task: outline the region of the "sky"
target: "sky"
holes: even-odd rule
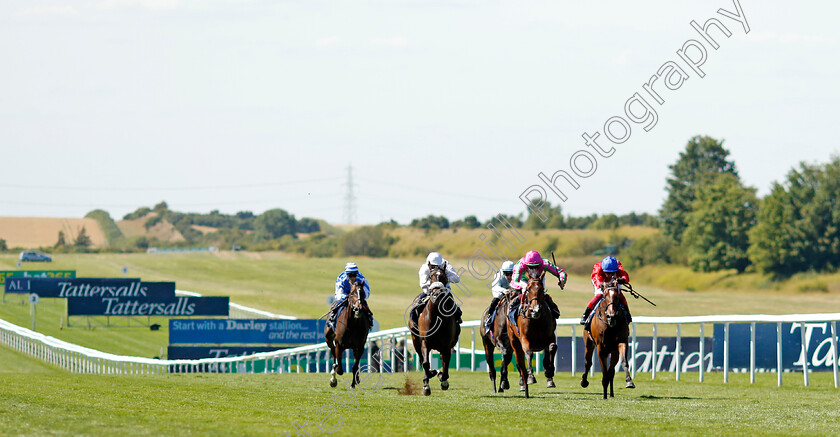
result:
[[[483,221],[498,213],[517,214],[526,211],[522,196],[560,203],[565,214],[656,212],[664,201],[668,169],[693,135],[707,135],[723,140],[745,183],[763,195],[798,162],[825,162],[840,151],[835,118],[840,110],[839,4],[827,1],[806,3],[749,0],[618,2],[423,0],[294,1],[86,0],[10,1],[0,2],[0,140],[0,216],[80,217],[94,209],[106,209],[116,220],[139,207],[166,201],[171,209],[184,212],[286,210],[298,217],[320,217],[331,223],[347,223],[348,168],[352,168],[353,223],[376,223],[393,219],[401,223],[430,214],[456,219],[474,214]],[[542,181],[561,170],[573,176],[577,190],[557,178],[564,202]],[[690,23],[702,26],[715,17],[731,36],[714,27],[707,31],[717,50]],[[582,134],[597,134],[600,150],[586,144]],[[642,87],[656,74],[662,76],[650,86],[662,101]],[[671,77],[672,90],[663,85],[668,73],[682,70]],[[624,108],[637,92],[640,99]]]

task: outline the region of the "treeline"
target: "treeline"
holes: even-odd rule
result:
[[[647,213],[638,214],[634,212],[623,215],[609,214],[601,215],[595,214],[580,217],[564,216],[560,206],[553,206],[547,202],[540,207],[541,212],[547,216],[548,220],[543,220],[533,214],[529,214],[527,218],[523,218],[523,213],[516,215],[499,214],[492,219],[500,216],[516,228],[531,230],[554,229],[594,229],[598,230],[609,229],[615,229],[621,226],[637,226],[658,227],[659,221],[658,217]],[[481,223],[474,214],[450,223],[446,217],[430,215],[423,218],[415,219],[410,222],[409,227],[429,230],[444,229],[456,229],[460,228],[473,229],[485,226],[488,223]]]
[[[802,164],[790,171],[784,181],[774,183],[770,194],[760,200],[756,195],[756,189],[745,185],[741,180],[735,165],[721,141],[705,136],[698,136],[691,139],[677,161],[671,166],[667,183],[668,195],[660,211],[661,233],[635,241],[623,256],[629,265],[638,266],[663,262],[688,265],[695,271],[709,272],[730,269],[742,272],[753,269],[777,278],[808,271],[821,272],[835,271],[840,265],[840,157],[835,156],[826,164]]]

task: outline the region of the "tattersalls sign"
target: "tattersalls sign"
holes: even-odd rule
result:
[[[134,297],[116,296],[118,297],[68,297],[68,316],[200,316],[229,316],[229,297],[176,297],[172,298]]]

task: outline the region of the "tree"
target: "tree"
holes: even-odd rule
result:
[[[0,252],[7,251],[8,249],[7,243],[5,239],[0,238]]]
[[[255,231],[255,241],[264,240],[269,240],[279,238],[285,235],[290,235],[294,236],[296,232],[296,220],[294,216],[282,209],[272,209],[265,212],[255,219],[254,225]]]
[[[523,229],[535,230],[546,229],[562,229],[565,225],[564,219],[562,213],[562,209],[560,205],[552,206],[550,202],[546,201],[542,207],[538,207],[537,202],[532,200],[531,203],[532,206],[527,209],[528,213],[528,217],[522,225]],[[539,214],[533,211],[539,210]]]
[[[82,227],[79,232],[74,241],[74,246],[82,248],[88,248],[92,243],[90,237],[87,235],[85,227]]]
[[[450,226],[453,228],[458,228],[475,229],[481,227],[481,224],[477,217],[473,215],[469,215],[463,219],[452,222]]]
[[[647,265],[659,264],[663,264],[672,262],[672,253],[675,247],[675,242],[669,237],[661,233],[655,233],[635,240],[626,250],[622,251],[622,259],[624,264],[627,268],[634,269]]]
[[[684,233],[683,243],[687,250],[689,265],[696,271],[708,272],[733,268],[742,273],[750,263],[747,253],[749,245],[749,232],[755,223],[757,201],[754,188],[744,187],[734,174],[722,174],[713,180],[699,187],[696,200],[692,204],[692,210],[687,219],[687,226]]]
[[[390,248],[394,241],[392,237],[388,236],[380,226],[364,226],[348,233],[342,236],[340,245],[341,249],[341,253],[345,256],[359,256],[382,257],[387,256]]]
[[[159,213],[163,213],[167,211],[168,211],[168,205],[165,201],[161,201],[161,202],[157,204],[153,207],[152,211]]]
[[[297,223],[296,228],[297,232],[306,233],[312,233],[321,231],[321,227],[317,220],[310,218],[301,218]]]
[[[615,229],[619,227],[620,223],[618,216],[614,214],[606,214],[597,219],[590,227],[594,229]]]
[[[54,247],[58,248],[66,246],[66,242],[65,235],[63,231],[59,231],[58,234],[58,238],[56,243]]]
[[[695,136],[689,140],[685,151],[681,153],[678,160],[670,167],[671,175],[667,180],[667,187],[668,195],[660,212],[662,228],[664,233],[676,241],[681,242],[687,223],[687,217],[691,212],[692,204],[696,198],[696,191],[703,183],[714,179],[717,174],[726,173],[733,175],[737,178],[738,174],[734,162],[728,160],[729,152],[722,146],[723,142],[707,136]]]
[[[413,219],[409,226],[424,229],[447,229],[451,226],[447,218],[443,216],[438,216],[430,215],[423,218],[417,219]]]
[[[762,202],[757,225],[750,234],[751,245],[750,256],[759,269],[774,276],[785,276],[809,270],[822,271],[832,271],[840,267],[840,157],[835,156],[827,165],[800,164],[800,168],[789,171],[785,184],[775,184],[772,191]]]

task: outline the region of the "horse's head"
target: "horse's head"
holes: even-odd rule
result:
[[[446,272],[446,262],[441,266],[428,264],[429,268],[429,273],[430,283],[440,282],[447,286],[449,281]]]
[[[619,313],[618,308],[620,300],[621,287],[615,279],[606,284],[602,300],[600,305],[604,307],[604,311],[605,321],[608,327],[615,327]]]
[[[536,269],[529,269],[528,274],[528,282],[525,289],[525,293],[528,303],[525,313],[525,316],[532,319],[536,319],[540,318],[541,312],[546,309],[544,285],[543,280],[546,272],[537,273]]]
[[[348,298],[348,306],[352,311],[353,318],[358,319],[363,317],[363,304],[362,302],[364,294],[364,282],[358,279],[351,283],[351,289]]]

